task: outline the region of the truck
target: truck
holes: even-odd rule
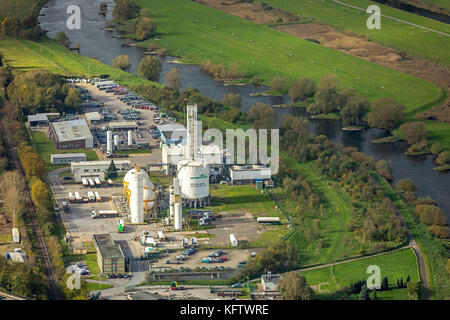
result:
[[[71,203],[75,202],[76,199],[75,198],[74,194],[71,192],[69,192],[68,195],[68,201]]]
[[[158,237],[160,241],[164,241],[166,239],[164,231],[159,231],[157,232],[158,236]]]
[[[89,201],[93,202],[96,199],[94,193],[92,191],[88,191],[88,195]]]
[[[98,191],[95,191],[95,197],[97,202],[101,202],[102,200],[101,196],[99,195]]]
[[[230,234],[230,238],[231,246],[238,246],[238,240],[236,238],[234,234]]]
[[[194,236],[191,240],[191,245],[194,247],[198,246],[198,239],[195,237]]]
[[[75,192],[75,198],[76,202],[82,202],[82,198],[79,193],[80,192]]]
[[[175,260],[177,259],[173,260],[164,260],[164,263],[167,264],[179,264],[183,263],[179,260]]]
[[[86,178],[82,178],[82,185],[86,187],[89,186],[89,183],[87,179]]]
[[[98,218],[112,218],[117,217],[119,216],[119,212],[116,210],[93,210],[91,214],[91,218],[93,219]]]
[[[152,246],[157,246],[157,240],[155,238],[142,236],[140,239],[140,241],[141,245]]]
[[[18,228],[12,228],[12,232],[13,242],[15,243],[19,243],[20,241],[20,236]]]
[[[88,179],[89,185],[92,186],[90,187],[95,186],[94,180],[91,178]]]
[[[182,246],[184,247],[188,247],[189,243],[188,239],[187,238],[183,238],[182,241]]]
[[[124,222],[121,218],[119,221],[118,227],[118,231],[119,233],[123,233],[124,232],[125,224],[124,226]]]
[[[62,208],[65,213],[66,211],[66,213],[70,211],[70,210],[69,206],[67,202],[63,201],[62,204]]]
[[[280,218],[278,217],[257,217],[257,223],[269,224],[276,225],[280,225],[281,223]]]
[[[94,181],[97,186],[100,186],[101,185],[101,181],[96,177],[95,179],[94,177]]]

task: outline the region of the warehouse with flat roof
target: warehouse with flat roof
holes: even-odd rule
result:
[[[66,153],[64,154],[51,154],[51,163],[56,165],[61,164],[66,164],[74,162],[79,162],[86,161],[86,154],[84,153]]]
[[[76,149],[93,148],[93,137],[91,132],[85,119],[79,119],[75,120],[56,122],[50,122],[49,131],[50,129],[50,136],[54,144],[57,149]]]
[[[126,172],[131,169],[130,164],[130,160],[101,160],[95,161],[73,162],[71,164],[71,172],[73,175],[76,182],[80,182],[83,177],[99,178],[101,181],[104,180],[105,175],[112,161],[114,161],[115,167],[116,165],[117,172]]]
[[[110,235],[108,234],[94,234],[93,237],[93,242],[95,247],[97,251],[97,260],[100,272],[104,274],[121,274],[125,273],[125,257],[122,250],[120,246],[114,243]]]
[[[29,127],[45,127],[49,125],[49,119],[57,118],[59,117],[59,113],[37,113],[39,114],[31,115],[27,116],[27,122]]]

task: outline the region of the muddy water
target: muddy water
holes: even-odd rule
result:
[[[137,66],[144,55],[144,51],[137,47],[121,47],[122,40],[114,37],[117,33],[101,30],[106,20],[111,19],[113,0],[50,0],[47,6],[42,9],[40,19],[41,27],[48,32],[48,36],[54,38],[59,31],[64,31],[75,47],[79,42],[81,47],[80,54],[84,56],[96,58],[106,64],[111,64],[113,58],[121,54],[127,54],[130,58],[132,66],[129,72],[136,73]],[[382,144],[373,144],[369,141],[387,135],[383,130],[371,129],[360,132],[344,132],[340,121],[330,120],[310,119],[311,131],[317,134],[326,134],[332,141],[345,146],[354,146],[378,160],[383,159],[391,160],[394,167],[394,182],[404,178],[411,178],[418,187],[418,196],[429,196],[438,201],[441,208],[450,216],[450,173],[440,173],[431,169],[435,166],[432,156],[409,157],[402,154],[408,146],[404,143]],[[240,94],[242,98],[242,110],[247,111],[255,102],[261,102],[271,105],[285,103],[289,100],[287,96],[277,98],[260,96],[255,98],[249,94],[263,90],[267,88],[250,85],[244,86],[226,86],[202,72],[198,66],[174,63],[175,56],[162,60],[163,69],[160,82],[164,81],[165,76],[170,69],[175,67],[182,73],[182,90],[189,87],[199,89],[202,94],[218,101],[222,100],[224,95],[231,92]],[[68,30],[66,26],[66,7],[73,4],[79,5],[81,9],[81,30]],[[279,119],[284,114],[291,114],[307,116],[302,109],[276,109]],[[108,2],[108,17],[99,16],[97,12],[101,1]]]

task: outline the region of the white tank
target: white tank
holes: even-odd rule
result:
[[[119,146],[119,137],[118,135],[114,135],[114,145],[117,150]]]
[[[107,131],[107,152],[110,154],[114,153],[113,152],[113,144],[112,131]]]
[[[169,215],[170,219],[173,219],[174,217],[174,190],[173,185],[171,188],[170,186],[170,190],[169,197],[170,197],[169,202]]]
[[[179,195],[181,194],[180,185],[180,180],[178,178],[174,178],[173,181],[174,191],[174,195]]]
[[[182,228],[182,205],[179,203],[175,203],[174,208],[174,226],[175,230],[181,230]]]
[[[133,143],[132,130],[129,130],[128,133],[128,146],[132,146]]]
[[[131,194],[130,184],[132,176],[137,172],[141,172],[143,179],[143,193],[144,211],[149,212],[154,206],[156,200],[155,187],[151,182],[149,177],[146,171],[141,169],[134,168],[126,172],[128,173],[124,176],[123,183],[123,189],[124,195],[128,200]]]
[[[143,196],[144,198],[143,191],[143,174],[139,171],[133,173],[130,178],[129,191],[130,189],[130,197],[129,204],[130,202],[131,220],[132,223],[144,223],[144,205]]]
[[[200,199],[205,198],[209,196],[209,168],[206,162],[202,159],[197,159],[193,160],[185,160],[181,161],[178,165],[178,179],[180,179],[182,199]]]

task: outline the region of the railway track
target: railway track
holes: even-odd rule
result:
[[[26,183],[24,192],[25,198],[25,204],[28,209],[28,215],[30,219],[30,224],[37,241],[36,248],[40,258],[42,259],[50,287],[50,294],[49,298],[52,300],[60,300],[61,298],[58,288],[56,279],[48,249],[41,232],[36,221],[37,217],[35,208],[31,198],[30,190]],[[25,175],[18,157],[17,151],[11,142],[11,138],[6,126],[4,119],[2,119],[2,129],[6,138],[7,146],[10,151],[11,157],[15,167],[21,175],[25,182]]]

